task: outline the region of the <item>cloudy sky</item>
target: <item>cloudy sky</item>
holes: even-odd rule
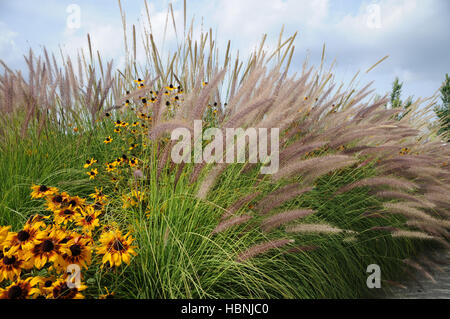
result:
[[[257,45],[264,33],[268,34],[268,49],[277,42],[281,26],[285,25],[285,35],[299,31],[295,44],[296,52],[293,62],[294,69],[300,69],[306,56],[314,65],[319,63],[323,45],[326,44],[327,64],[336,59],[336,80],[348,82],[358,70],[362,70],[361,85],[373,80],[377,93],[383,95],[390,90],[392,82],[397,76],[404,82],[403,96],[428,97],[434,94],[442,83],[446,73],[450,73],[450,38],[447,33],[450,28],[450,1],[444,0],[269,0],[187,0],[188,20],[194,17],[197,24],[205,29],[212,27],[215,32],[219,45],[224,51],[227,40],[231,39],[233,51],[239,50],[242,57]],[[66,53],[73,54],[80,47],[87,47],[86,34],[90,33],[95,49],[99,49],[103,56],[114,59],[118,67],[123,59],[123,47],[121,19],[117,2],[109,0],[86,1],[38,0],[0,0],[0,58],[13,68],[24,68],[23,55],[30,47],[39,52],[43,46],[57,52],[61,46]],[[153,32],[160,36],[164,29],[168,0],[149,0]],[[127,23],[138,25],[142,19],[144,0],[122,0],[122,5],[127,16]],[[172,1],[179,33],[183,24],[183,0]],[[80,10],[80,25],[74,27],[73,11],[74,3]],[[368,74],[363,73],[373,64],[386,55],[390,57]],[[175,41],[174,32],[169,32],[169,41]]]

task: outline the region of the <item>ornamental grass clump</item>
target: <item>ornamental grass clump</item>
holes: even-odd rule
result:
[[[123,16],[127,64],[115,75],[110,63],[94,62],[89,38],[89,59],[74,73],[72,63],[63,64],[67,71],[49,71],[47,59],[27,59],[29,68],[47,73],[44,87],[62,87],[44,99],[32,89],[33,85],[8,68],[0,78],[1,113],[6,124],[20,123],[21,132],[0,130],[1,148],[7,151],[17,135],[25,140],[37,136],[42,146],[62,137],[69,139],[64,153],[70,155],[67,162],[43,176],[36,176],[31,169],[23,169],[33,183],[32,204],[7,209],[34,217],[19,231],[11,231],[12,217],[0,230],[0,244],[2,248],[1,296],[25,298],[43,296],[153,298],[304,298],[363,297],[376,293],[366,287],[366,267],[376,262],[382,269],[384,286],[397,285],[411,267],[418,271],[436,263],[429,258],[419,258],[421,252],[448,248],[450,181],[450,147],[429,131],[423,129],[430,106],[415,100],[406,116],[397,119],[398,110],[386,109],[387,98],[375,98],[369,84],[362,88],[336,86],[333,72],[304,64],[299,70],[293,54],[296,35],[284,38],[282,33],[272,53],[263,50],[266,37],[246,62],[233,58],[229,42],[224,56],[220,56],[211,31],[195,36],[192,24],[173,53],[159,51],[150,29],[143,28],[142,38],[147,60],[141,67],[136,59],[136,37],[133,31],[132,54],[128,51],[127,27]],[[261,169],[273,165],[278,158],[272,151],[255,163],[249,160],[256,148],[248,142],[239,151],[246,155],[243,162],[225,160],[236,151],[228,145],[235,139],[227,137],[226,129],[267,129],[267,137],[278,131],[279,168],[271,174],[263,174]],[[214,150],[215,162],[193,161],[195,150],[191,149],[180,163],[173,159],[174,149],[179,141],[172,138],[172,131],[182,128],[191,134],[191,146],[196,143],[196,121],[202,121],[202,133],[214,127],[222,134],[200,141],[200,151],[211,150],[217,139],[228,147]],[[83,281],[77,290],[67,290],[66,267],[72,264],[80,265]],[[21,111],[15,82],[21,83],[40,101]],[[259,136],[257,141],[273,151],[274,139]],[[35,201],[44,201],[44,210],[39,209]],[[43,185],[44,180],[52,180],[53,187]],[[78,130],[69,129],[71,122]]]

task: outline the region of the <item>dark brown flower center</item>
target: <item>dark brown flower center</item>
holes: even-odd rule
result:
[[[54,245],[52,241],[48,239],[49,240],[45,240],[42,244],[42,250],[45,252],[49,252],[53,250],[54,249]]]
[[[41,185],[39,189],[40,192],[46,192],[48,189],[48,187],[44,185]]]
[[[16,261],[16,257],[14,256],[9,257],[5,256],[4,255],[3,262],[6,265],[11,265],[15,263]]]
[[[60,195],[58,195],[54,197],[53,200],[53,201],[57,203],[61,203],[63,201],[63,197]]]
[[[46,282],[45,280],[44,286],[48,288],[51,287],[51,286],[53,282],[51,280],[47,280]]]
[[[19,232],[17,236],[18,240],[23,242],[24,241],[28,240],[30,238],[30,234],[26,231],[23,230]]]
[[[69,205],[76,206],[77,204],[78,203],[74,200],[70,200],[72,201],[69,201]]]
[[[12,287],[11,287],[8,292],[8,298],[11,299],[16,299],[20,297],[21,297],[23,291],[21,287],[17,285]]]
[[[75,245],[70,246],[70,250],[72,254],[72,256],[74,256],[75,257],[80,255],[82,251],[81,248],[81,246],[77,244],[73,244]]]
[[[124,250],[124,246],[122,242],[120,240],[116,239],[113,244],[113,248],[117,251],[121,251]]]
[[[85,217],[86,222],[90,223],[93,219],[93,217],[89,215]]]

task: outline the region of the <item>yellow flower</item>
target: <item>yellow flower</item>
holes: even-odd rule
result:
[[[107,144],[111,143],[113,139],[109,136],[103,141],[106,145]]]
[[[98,216],[101,214],[101,211],[95,210],[94,206],[87,206],[81,213],[81,217],[77,220],[77,225],[82,227],[84,229],[91,231],[95,229],[95,227],[99,227],[100,225]]]
[[[114,161],[113,163],[108,163],[104,164],[106,165],[106,168],[107,172],[111,172],[115,170],[116,169],[116,165]]]
[[[16,249],[10,249],[0,260],[0,282],[4,280],[4,279],[8,279],[12,282],[16,277],[20,277],[21,271],[25,262],[23,258],[18,254]]]
[[[39,233],[36,241],[30,252],[31,260],[36,268],[40,269],[48,262],[57,262],[61,247],[61,242],[65,237],[65,233],[61,230],[53,226],[54,227],[49,227],[45,230]]]
[[[36,215],[29,219],[25,224],[22,230],[18,232],[10,232],[6,238],[3,244],[4,247],[8,247],[11,251],[11,249],[17,250],[21,257],[27,257],[28,251],[32,248],[37,237],[40,231],[45,227],[45,223],[41,220],[40,216]]]
[[[31,187],[32,191],[31,196],[33,198],[42,198],[48,196],[50,196],[58,192],[58,189],[54,187],[48,187],[45,185],[34,185],[34,183]]]
[[[70,288],[67,284],[67,279],[62,278],[60,279],[59,279],[55,282],[53,284],[50,288],[50,294],[46,297],[49,299],[82,299],[85,297],[79,292],[84,290],[88,287],[84,285],[80,285],[77,289],[77,287]]]
[[[90,180],[91,179],[94,179],[98,173],[98,170],[97,169],[93,169],[85,174],[89,175]]]
[[[57,225],[62,224],[66,225],[68,222],[72,222],[76,221],[80,214],[78,211],[69,207],[70,208],[63,208],[55,212],[55,215],[54,220]]]
[[[26,299],[32,297],[36,295],[40,292],[38,288],[33,288],[38,281],[37,277],[30,277],[24,280],[19,279],[4,289],[0,288],[0,299]]]
[[[114,131],[116,133],[121,133],[121,129],[119,128],[115,128]]]
[[[137,166],[138,162],[139,161],[135,158],[131,158],[129,161],[130,168],[131,166],[132,168],[136,166]]]
[[[87,269],[91,262],[91,253],[92,249],[89,247],[90,239],[84,238],[81,235],[70,240],[62,246],[61,250],[60,261],[63,268],[67,269],[67,265],[76,264],[83,268]]]
[[[86,163],[84,164],[84,168],[88,168],[89,167],[93,164],[97,162],[98,161],[93,158],[89,159],[91,160],[86,160]]]
[[[106,196],[103,192],[103,188],[100,188],[100,190],[95,187],[95,193],[90,194],[89,196],[92,198],[93,198],[98,201],[102,201],[103,202],[107,200],[107,194]]]
[[[133,249],[137,247],[131,245],[134,240],[129,233],[123,236],[119,230],[112,230],[102,234],[99,240],[101,245],[97,249],[97,254],[103,255],[102,262],[102,266],[108,263],[110,267],[116,267],[120,266],[122,262],[128,264],[130,263],[131,255],[138,255]]]

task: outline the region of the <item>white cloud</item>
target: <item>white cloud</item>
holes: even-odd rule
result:
[[[0,34],[0,58],[6,61],[17,61],[18,56],[22,56],[21,52],[19,52],[18,48],[15,42],[15,39],[18,35],[18,33],[13,31],[8,28],[6,24],[0,21],[0,28],[2,31]]]

